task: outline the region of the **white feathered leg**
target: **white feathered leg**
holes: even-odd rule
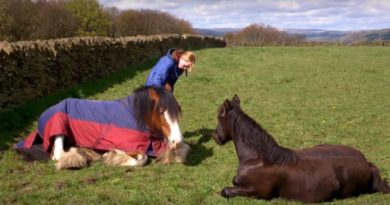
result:
[[[78,169],[80,168],[87,167],[90,163],[101,159],[101,155],[97,153],[91,149],[85,148],[76,147],[72,147],[69,151],[65,152],[60,159],[56,162],[56,166],[57,170],[66,169],[72,169],[70,168]]]
[[[123,151],[115,149],[113,149],[103,155],[103,159],[104,163],[105,163],[112,166],[126,166],[131,167],[142,166],[146,164],[148,158],[147,155],[138,153],[139,154],[130,155],[127,153]]]
[[[56,136],[54,142],[52,153],[52,155],[51,159],[56,161],[60,159],[63,156],[64,152],[64,136]]]

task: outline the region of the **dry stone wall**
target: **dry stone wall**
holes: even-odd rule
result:
[[[20,104],[28,100],[36,99],[60,88],[64,88],[84,81],[93,78],[100,78],[132,65],[141,63],[146,60],[152,59],[164,55],[168,48],[177,47],[188,49],[196,49],[214,47],[225,47],[226,43],[220,38],[192,35],[155,35],[153,36],[143,36],[116,38],[94,37],[84,37],[49,40],[42,40],[10,43],[6,42],[0,42],[0,110]]]

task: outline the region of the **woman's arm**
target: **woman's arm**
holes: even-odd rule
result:
[[[148,77],[146,84],[147,85],[165,86],[165,84],[169,74],[169,70],[174,64],[170,62],[166,59],[161,59],[153,68],[149,76]]]

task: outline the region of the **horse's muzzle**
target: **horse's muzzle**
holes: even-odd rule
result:
[[[180,140],[181,141],[172,140],[174,141],[168,141],[168,145],[169,149],[174,150],[178,149],[183,146],[184,141]]]
[[[221,140],[218,136],[217,132],[215,132],[214,134],[214,138],[213,136],[215,142],[219,145],[224,145],[225,143],[225,141]]]

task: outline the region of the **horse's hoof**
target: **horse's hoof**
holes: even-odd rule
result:
[[[61,152],[59,153],[52,154],[54,155],[50,158],[54,161],[57,161],[61,159],[63,155],[63,152]]]
[[[227,189],[223,189],[220,194],[221,194],[222,197],[229,199],[229,197]]]

